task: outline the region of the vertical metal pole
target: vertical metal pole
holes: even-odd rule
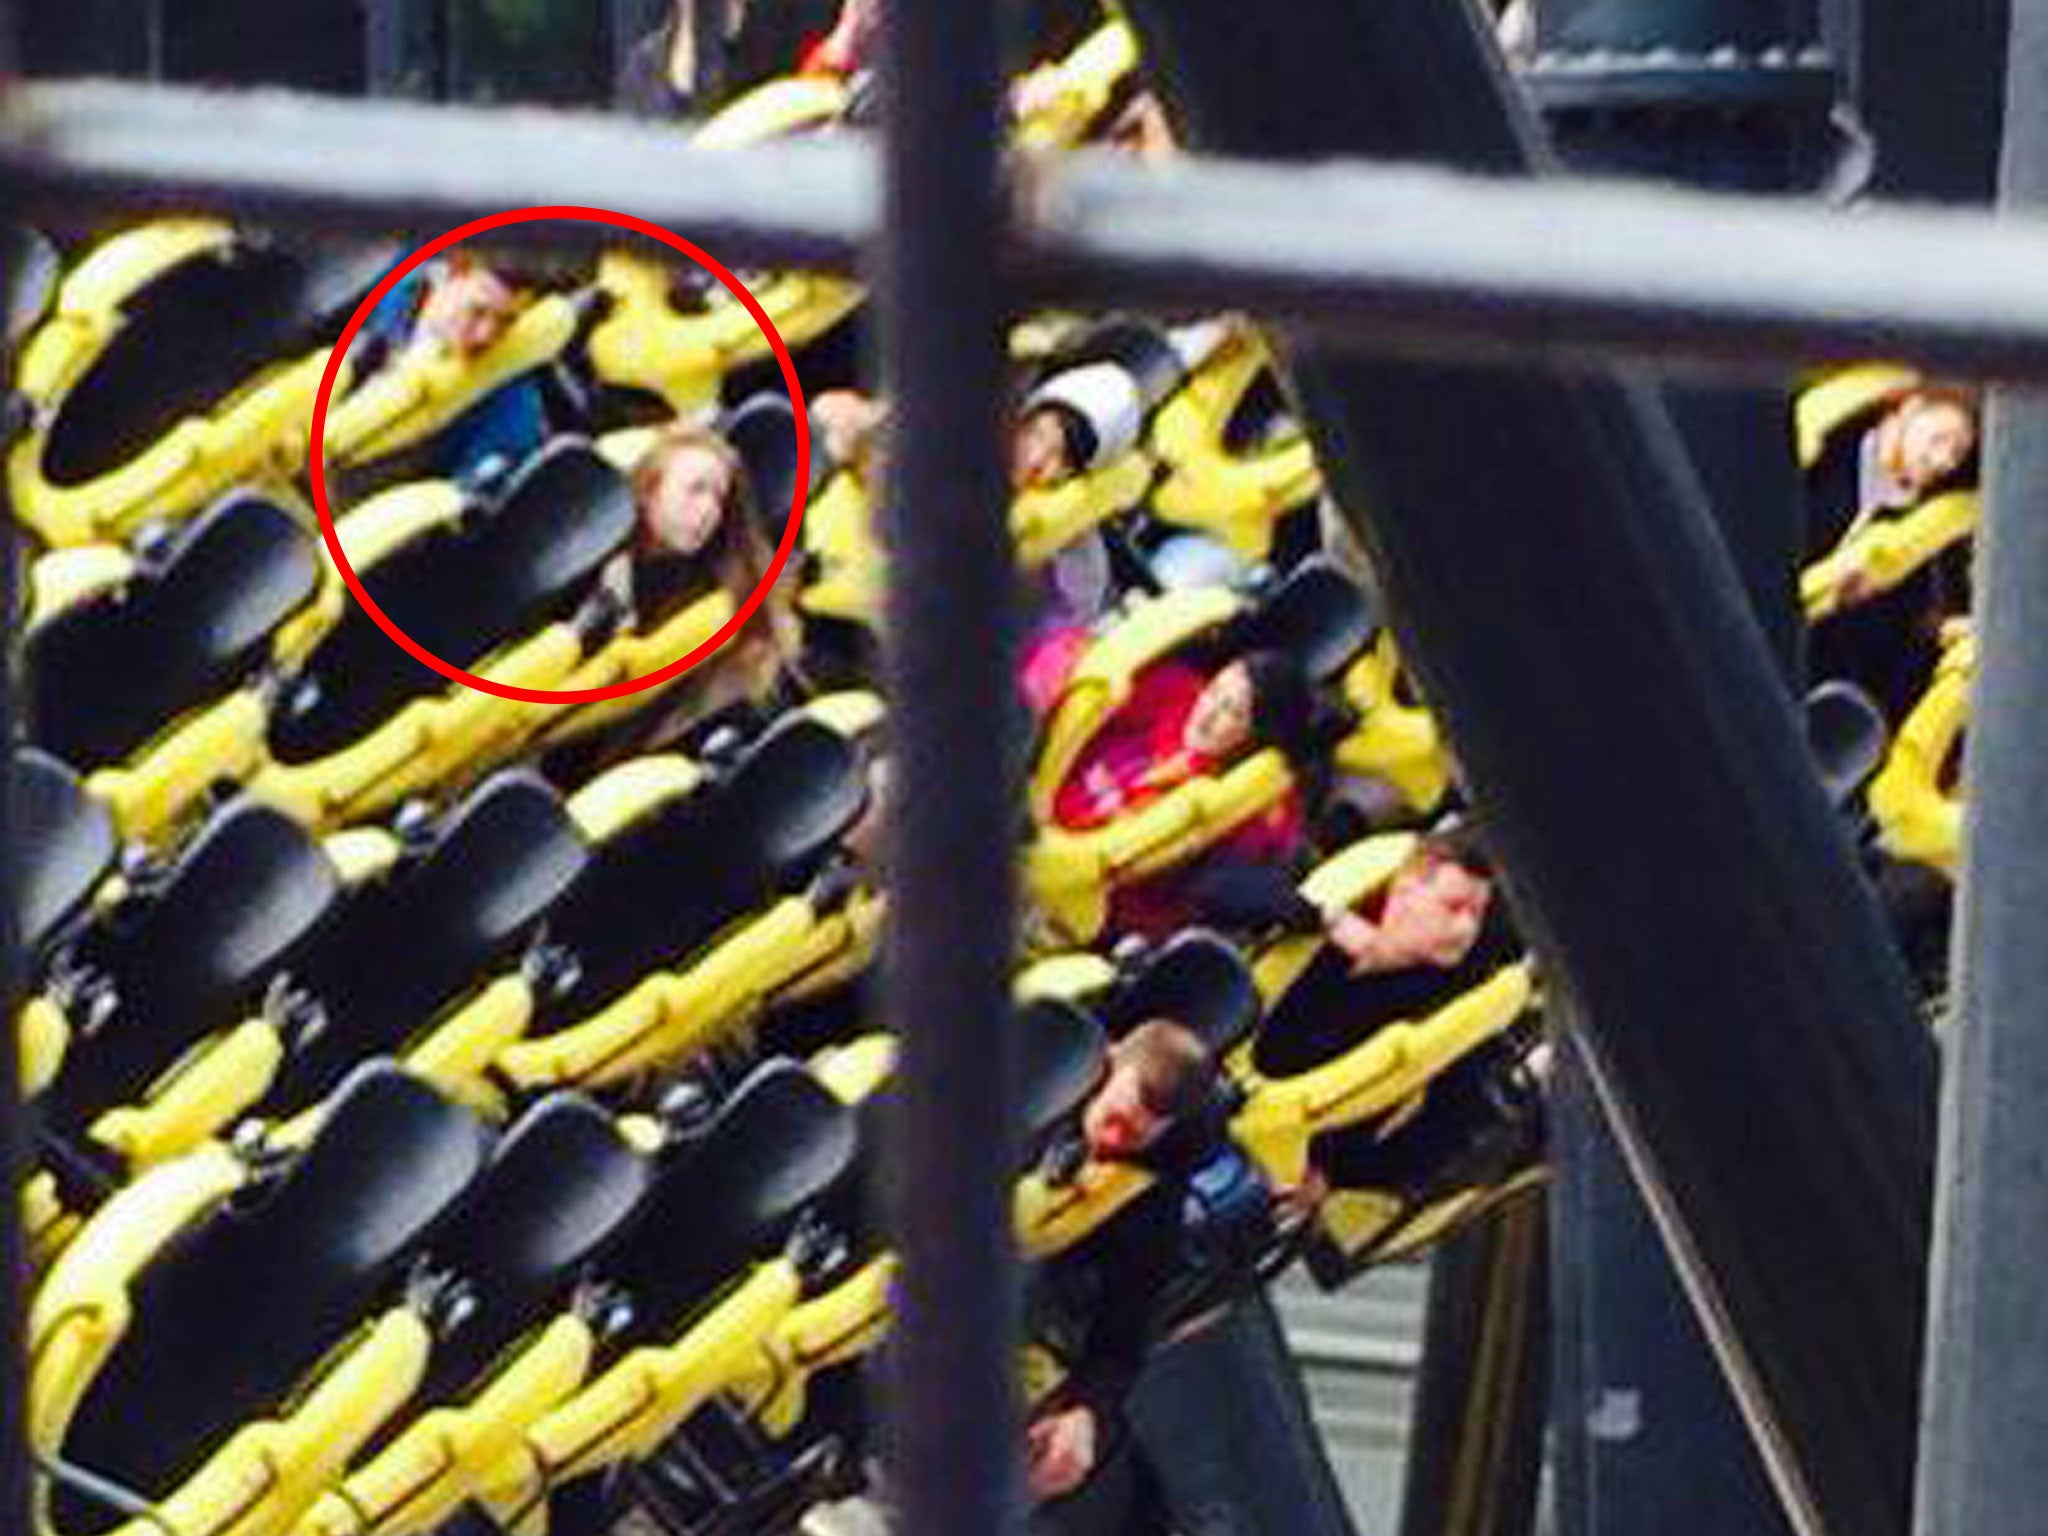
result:
[[[999,236],[997,16],[990,0],[890,0],[884,42],[886,141],[880,301],[886,377],[894,402],[886,649],[895,746],[886,1007],[903,1040],[893,1182],[904,1258],[894,1379],[891,1467],[906,1536],[998,1536],[1017,1527],[1020,1496],[1012,1365],[1018,1317],[1007,1191],[1014,1157],[1007,1030],[1015,817],[1021,794],[1020,741],[1013,709],[1013,568],[999,440],[1004,364],[996,255]]]
[[[1979,659],[1966,760],[1966,842],[1956,960],[1959,1008],[1946,1053],[1916,1530],[1923,1536],[1966,1536],[2039,1528],[2048,1492],[2048,1315],[2034,1280],[2048,1242],[2048,1130],[2040,1115],[2048,1090],[2048,805],[2048,522],[2040,514],[2048,486],[2048,401],[2010,391],[1994,396],[1988,431],[1985,523],[1978,544]],[[2037,212],[2048,204],[2048,101],[2040,89],[2048,58],[2048,0],[2012,0],[2000,202],[2015,211]]]

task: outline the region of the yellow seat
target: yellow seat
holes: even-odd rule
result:
[[[381,258],[348,254],[323,265],[239,236],[227,223],[207,219],[171,219],[131,229],[96,246],[61,282],[53,308],[22,346],[14,383],[32,410],[32,426],[8,452],[9,487],[17,514],[46,544],[64,546],[125,538],[147,521],[184,518],[235,486],[284,486],[305,463],[313,401],[329,354],[324,346],[303,351],[326,309],[370,287]],[[155,406],[182,415],[149,422],[150,403],[122,399],[124,391],[153,389],[151,349],[183,345],[178,326],[210,328],[206,344],[221,346],[209,365],[233,376],[193,380],[211,396]],[[154,435],[139,451],[127,452],[111,428],[81,444],[80,390],[93,390],[93,411],[139,411]]]
[[[1902,723],[1884,763],[1869,785],[1867,799],[1883,848],[1896,858],[1929,865],[1953,877],[1960,865],[1963,807],[1959,789],[1953,788],[1954,762],[1968,720],[1970,687],[1975,665],[1975,640],[1966,627],[1959,625],[1950,633],[1929,688]]]

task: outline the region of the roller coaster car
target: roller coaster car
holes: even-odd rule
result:
[[[279,662],[288,620],[309,608],[324,583],[305,513],[269,495],[237,490],[157,546],[137,555],[100,546],[58,551],[36,562],[37,604],[22,646],[28,737],[91,775],[89,784],[132,837],[162,833],[214,783],[235,781],[254,769],[262,754],[266,672]]]
[[[1275,526],[1283,514],[1315,498],[1322,486],[1313,448],[1297,424],[1280,423],[1249,441],[1241,440],[1241,427],[1252,387],[1271,366],[1271,357],[1255,332],[1236,327],[1159,410],[1150,437],[1152,451],[1166,472],[1151,497],[1153,511],[1162,520],[1208,533],[1248,560],[1263,559],[1270,553]]]
[[[58,546],[124,538],[146,521],[184,518],[237,484],[288,479],[304,462],[313,399],[339,324],[390,262],[382,248],[299,250],[207,220],[170,220],[127,231],[98,246],[62,281],[54,307],[22,349],[14,383],[30,413],[29,428],[9,451],[9,484],[17,514],[47,543]]]
[[[335,1475],[349,1452],[347,1429],[417,1353],[405,1327],[383,1323],[352,1340],[362,1317],[485,1162],[489,1135],[475,1119],[388,1065],[373,1062],[347,1080],[315,1140],[295,1154],[243,1155],[216,1143],[150,1171],[104,1206],[52,1269],[32,1306],[31,1437],[36,1451],[55,1472],[38,1483],[38,1530],[50,1536],[116,1529],[126,1536],[248,1536],[278,1529],[290,1508]]]
[[[331,1431],[338,1440],[325,1464],[337,1472],[361,1448],[363,1463],[328,1489],[303,1485],[291,1505],[273,1504],[282,1528],[310,1536],[386,1535],[428,1529],[456,1506],[464,1467],[478,1468],[510,1447],[506,1423],[536,1418],[582,1382],[595,1338],[575,1303],[576,1288],[601,1249],[624,1230],[656,1180],[654,1160],[635,1148],[612,1117],[579,1096],[557,1093],[530,1107],[500,1142],[488,1166],[429,1234],[393,1304],[358,1336],[373,1347],[387,1334],[403,1341],[402,1352],[392,1350],[376,1396],[363,1396]]]
[[[1967,625],[1957,623],[1945,637],[1943,651],[1928,689],[1902,722],[1882,767],[1868,785],[1867,803],[1884,850],[1898,859],[1928,865],[1953,877],[1960,863],[1963,806],[1958,779],[1959,751],[1968,720],[1970,683],[1975,669],[1976,643]]]
[[[507,1082],[528,1089],[556,1083],[614,1084],[682,1063],[745,1020],[771,991],[801,975],[847,942],[803,890],[865,803],[866,785],[853,743],[818,720],[797,716],[776,724],[725,775],[696,792],[667,799],[602,840],[592,872],[550,922],[548,939],[562,958],[562,983],[544,1011],[567,1025],[504,1045],[496,1069]],[[531,991],[514,1015],[531,1015]]]
[[[898,1262],[874,1207],[892,1093],[893,1045],[882,1036],[826,1051],[813,1065],[820,1078],[857,1107],[857,1152],[850,1165],[819,1201],[814,1218],[844,1248],[764,1341],[754,1359],[720,1396],[696,1409],[661,1445],[630,1464],[625,1479],[635,1506],[673,1536],[782,1530],[810,1503],[860,1486],[856,1449],[863,1437],[863,1412],[844,1397],[817,1391],[820,1379],[852,1366],[879,1346],[892,1322],[892,1288]],[[1068,1131],[1105,1069],[1106,1041],[1100,1021],[1070,1000],[1043,996],[1020,1003],[1017,1019],[1021,1168],[1031,1168]]]
[[[1084,651],[1044,722],[1029,786],[1031,811],[1040,828],[1027,855],[1026,884],[1055,930],[1078,943],[1095,939],[1107,918],[1111,889],[1187,862],[1235,829],[1279,804],[1294,786],[1293,772],[1279,749],[1262,746],[1215,775],[1198,777],[1102,827],[1079,832],[1054,825],[1054,799],[1099,731],[1130,699],[1140,673],[1172,655],[1205,663],[1258,648],[1282,649],[1299,658],[1311,680],[1330,679],[1372,634],[1373,618],[1359,590],[1326,561],[1310,560],[1256,603],[1221,588],[1196,589],[1128,602],[1121,616]]]
[[[329,844],[357,854],[363,865],[335,912],[268,989],[261,1012],[217,1033],[191,1051],[137,1104],[103,1114],[92,1128],[96,1141],[121,1153],[131,1169],[183,1153],[250,1110],[283,1120],[313,1113],[356,1062],[391,1053],[469,994],[497,968],[525,953],[547,912],[586,867],[588,850],[556,794],[529,772],[506,772],[492,778],[436,824],[408,829],[407,842],[373,829],[342,834]]]
[[[114,864],[117,848],[112,822],[103,805],[88,795],[72,770],[42,751],[18,747],[9,759],[8,803],[16,852],[11,873],[13,927],[32,997],[17,1018],[23,1097],[38,1096],[56,1075],[68,1046],[69,1024],[60,1006],[39,994],[47,961],[72,922]]]
[[[73,1205],[92,1203],[117,1169],[91,1131],[100,1112],[131,1101],[196,1043],[253,1011],[269,983],[333,913],[341,892],[341,875],[322,847],[291,820],[261,805],[239,800],[213,817],[165,872],[144,875],[131,870],[126,891],[85,929],[59,960],[47,994],[70,1023],[70,1039],[62,1067],[41,1101],[43,1146]]]
[[[602,566],[630,538],[636,514],[624,479],[582,441],[562,438],[542,448],[497,491],[467,497],[443,482],[402,488],[343,518],[339,534],[372,598],[404,633],[441,659],[502,682],[547,689],[572,672],[584,655],[584,641],[570,618]],[[251,779],[252,792],[316,827],[368,815],[462,775],[480,772],[523,742],[556,705],[503,699],[448,681],[396,647],[360,606],[350,606],[318,641],[273,711],[267,742],[270,761]]]
[[[750,1369],[765,1341],[799,1305],[823,1255],[803,1216],[848,1174],[857,1150],[854,1112],[799,1066],[776,1060],[750,1074],[697,1140],[684,1143],[627,1232],[599,1261],[594,1284],[621,1301],[601,1369],[589,1383],[525,1430],[518,1447],[480,1481],[474,1498],[504,1530],[522,1535],[546,1531],[548,1499],[561,1486],[649,1453],[696,1410]]]

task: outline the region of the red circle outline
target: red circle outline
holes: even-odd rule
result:
[[[810,475],[811,447],[807,408],[788,349],[777,328],[750,291],[727,268],[695,244],[652,222],[615,211],[574,205],[545,205],[505,211],[466,223],[426,243],[403,260],[374,287],[345,325],[323,372],[310,423],[309,482],[322,537],[346,585],[375,623],[407,653],[445,677],[481,692],[522,702],[579,704],[626,696],[675,678],[717,650],[752,616],[784,569],[800,534]],[[783,535],[763,578],[739,609],[715,634],[678,660],[650,673],[607,686],[564,690],[541,690],[496,682],[459,668],[426,650],[398,627],[368,593],[342,550],[335,528],[324,479],[324,429],[329,403],[342,361],[369,314],[399,281],[432,256],[468,237],[501,227],[543,219],[601,223],[632,230],[674,248],[700,264],[740,301],[768,339],[789,393],[796,419],[798,452],[792,508]]]

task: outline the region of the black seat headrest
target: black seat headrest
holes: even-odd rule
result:
[[[1105,1025],[1113,1038],[1152,1018],[1172,1019],[1194,1032],[1218,1057],[1252,1030],[1260,1017],[1261,1001],[1249,969],[1239,951],[1221,936],[1207,930],[1191,929],[1176,935],[1140,961],[1136,969],[1108,994],[1102,1008]]]
[[[1065,999],[1045,998],[1031,1000],[1017,1010],[1018,1050],[1018,1101],[1027,1162],[1035,1160],[1046,1139],[1079,1109],[1100,1080],[1106,1067],[1107,1040],[1102,1024],[1082,1008]]]
[[[425,1256],[433,1269],[462,1277],[477,1304],[436,1351],[428,1399],[436,1382],[454,1388],[468,1382],[546,1309],[557,1294],[625,1223],[653,1183],[654,1163],[628,1143],[611,1116],[581,1094],[555,1092],[529,1108],[500,1140],[489,1163],[424,1242]]]
[[[372,886],[354,892],[292,970],[293,978],[326,1013],[325,1029],[292,1054],[272,1094],[272,1107],[282,1113],[302,1109],[323,1096],[352,1064],[368,1055],[391,1051],[522,949],[588,864],[589,851],[556,792],[531,771],[515,770],[492,776],[445,819],[424,851]]]
[[[513,623],[508,633],[520,633],[558,604],[564,594],[580,588],[631,538],[638,520],[629,479],[583,438],[561,436],[545,444],[516,469],[465,533],[467,580],[483,586]]]
[[[1325,557],[1314,557],[1300,564],[1234,625],[1233,650],[1274,649],[1296,656],[1312,681],[1330,679],[1373,637],[1379,622],[1365,593]]]
[[[671,1327],[753,1262],[779,1249],[804,1211],[824,1196],[853,1166],[858,1140],[854,1113],[798,1064],[780,1059],[764,1063],[746,1078],[699,1138],[679,1149],[638,1213],[634,1227],[600,1266],[606,1278],[624,1287],[635,1299],[636,1326],[643,1334]]]
[[[158,559],[139,567],[124,583],[60,612],[31,630],[24,641],[23,660],[31,732],[36,740],[83,769],[121,761],[183,712],[211,700],[260,661],[270,632],[313,596],[321,574],[311,535],[290,512],[262,495],[236,491],[181,530]]]
[[[0,226],[0,272],[6,273],[5,338],[10,348],[22,342],[41,319],[55,295],[60,277],[61,259],[53,243],[39,231],[20,225]]]
[[[75,773],[45,752],[18,748],[10,760],[9,808],[14,849],[13,890],[16,935],[23,952],[33,959],[90,895],[115,860],[117,841],[111,816],[102,803],[87,794]]]
[[[1888,729],[1880,708],[1862,689],[1844,680],[1827,680],[1809,691],[1804,702],[1807,737],[1823,787],[1836,807],[1846,806],[1882,763],[1888,747]]]
[[[867,786],[856,744],[823,723],[803,716],[790,716],[772,726],[740,761],[721,790],[722,809],[735,836],[749,841],[765,868],[778,874],[794,872],[819,856],[857,819],[866,802]]]
[[[746,467],[762,532],[772,549],[779,544],[788,522],[796,488],[798,461],[798,432],[794,409],[785,395],[765,391],[745,400],[725,418],[721,431]],[[828,469],[814,437],[809,490],[815,490]]]

